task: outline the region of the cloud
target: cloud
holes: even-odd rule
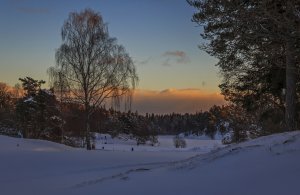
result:
[[[143,114],[148,113],[164,114],[171,113],[193,113],[201,111],[205,111],[209,109],[212,105],[222,105],[226,103],[222,95],[218,93],[205,92],[199,89],[174,89],[170,88],[172,89],[168,89],[160,91],[140,90],[136,90],[133,97],[132,109],[133,111],[137,110],[138,112]]]
[[[152,59],[152,57],[148,57],[147,59],[140,61],[137,60],[134,62],[140,65],[147,65]]]
[[[186,53],[182,51],[168,51],[163,54],[166,56],[173,56],[182,57],[186,57]]]
[[[47,8],[39,7],[41,8],[25,7],[18,7],[16,8],[18,12],[28,14],[46,14],[50,12],[51,11]]]
[[[29,14],[46,14],[50,12],[50,9],[41,4],[41,2],[35,2],[34,6],[31,1],[25,0],[11,0],[10,2],[10,6],[15,10],[20,13]]]
[[[171,66],[170,62],[170,58],[167,58],[167,60],[166,58],[162,64],[164,66]]]
[[[163,57],[167,57],[167,58],[163,63],[164,66],[168,65],[169,67],[171,59],[174,59],[177,64],[186,64],[190,62],[190,60],[186,53],[184,51],[180,51],[178,50],[176,51],[165,51],[167,52],[163,53]]]

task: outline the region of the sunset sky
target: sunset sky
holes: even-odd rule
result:
[[[69,13],[74,11],[78,12],[86,8],[90,8],[100,13],[108,24],[110,35],[117,38],[119,43],[125,47],[135,62],[140,81],[134,97],[133,110],[137,110],[142,113],[150,112],[161,113],[178,112],[182,113],[206,110],[212,105],[225,103],[219,93],[218,85],[220,81],[217,68],[213,65],[218,61],[199,49],[198,46],[202,41],[200,36],[201,28],[190,20],[195,10],[187,4],[185,0],[0,0],[0,77],[0,81],[13,85],[18,82],[18,78],[27,76],[48,81],[48,77],[46,73],[47,68],[55,65],[55,50],[61,45],[61,28]]]

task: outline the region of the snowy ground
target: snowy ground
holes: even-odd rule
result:
[[[300,173],[300,131],[288,133],[279,134],[261,138],[240,144],[218,149],[206,154],[199,154],[201,149],[180,151],[175,150],[137,151],[119,151],[103,150],[87,151],[80,149],[76,149],[44,141],[19,139],[0,136],[0,194],[6,195],[23,194],[27,195],[54,194],[59,195],[76,194],[119,194],[126,195],[141,194],[145,195],[162,194],[200,194],[209,195],[228,194],[232,195],[249,194],[300,195],[299,183]]]
[[[113,151],[142,151],[147,152],[145,151],[151,152],[149,151],[156,152],[168,152],[173,151],[180,152],[193,151],[199,153],[206,153],[210,151],[223,146],[221,140],[221,138],[213,140],[205,136],[196,136],[192,137],[192,136],[184,138],[186,144],[186,148],[175,148],[173,138],[175,137],[170,135],[162,136],[158,136],[158,143],[153,146],[149,143],[142,145],[137,145],[135,139],[130,139],[125,135],[117,137],[112,139],[110,135],[106,134],[96,134],[96,149],[100,150]]]

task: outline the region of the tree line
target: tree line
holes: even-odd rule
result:
[[[161,115],[153,114],[148,114],[142,115],[137,112],[116,110],[112,107],[108,109],[103,106],[96,108],[90,116],[89,124],[91,131],[105,134],[109,134],[113,137],[125,134],[136,140],[137,144],[144,144],[149,142],[154,146],[157,142],[157,135],[178,135],[182,133],[186,135],[201,136],[205,135],[213,139],[217,133],[223,135],[231,133],[231,142],[239,142],[251,138],[280,131],[269,124],[263,122],[257,123],[257,116],[248,114],[243,108],[232,105],[225,105],[223,106],[213,106],[207,111],[200,111],[194,114],[190,113],[182,114],[174,113]],[[45,139],[74,146],[85,147],[87,143],[85,127],[86,123],[84,106],[79,103],[71,101],[61,101],[53,89],[43,89],[42,85],[46,82],[42,80],[36,80],[30,77],[20,78],[23,87],[10,87],[3,83],[0,84],[0,133],[15,136],[21,136],[27,138]],[[91,134],[91,142],[93,139],[93,134]]]
[[[19,137],[39,139],[44,139],[76,146],[86,146],[87,143],[85,127],[86,123],[85,118],[85,109],[82,104],[70,101],[59,101],[52,88],[43,90],[42,85],[46,82],[42,80],[36,80],[30,77],[20,78],[22,85],[21,92],[17,92],[17,87],[10,87],[4,83],[0,83],[0,133]],[[112,108],[108,110],[102,107],[97,107],[90,117],[89,125],[93,132],[108,133],[114,137],[123,134],[129,135],[137,140],[137,144],[145,144],[148,140],[154,145],[157,141],[157,133],[146,119],[136,113],[115,111]],[[80,140],[82,144],[76,143],[76,140]]]

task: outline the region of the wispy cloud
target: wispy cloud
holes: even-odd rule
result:
[[[152,59],[152,57],[148,57],[147,59],[140,61],[136,60],[135,63],[139,65],[147,65]]]
[[[162,64],[164,66],[171,66],[170,59],[171,58],[168,58],[164,60]]]
[[[136,90],[133,99],[132,110],[138,110],[141,114],[150,113],[164,114],[169,113],[193,113],[201,111],[205,111],[209,109],[212,105],[221,105],[226,103],[222,95],[218,93],[206,92],[202,90],[198,89],[165,89],[167,90],[158,91],[140,90]]]
[[[25,0],[11,0],[10,3],[11,7],[15,10],[20,13],[29,14],[46,14],[50,12],[50,8],[43,5],[41,1],[39,3],[38,1],[34,3],[33,5],[31,1]]]
[[[39,7],[41,8],[25,7],[17,7],[17,9],[16,7],[17,11],[22,13],[29,14],[46,14],[50,12],[51,11],[47,8]]]
[[[21,13],[30,14],[48,14],[50,11],[50,9],[42,7],[16,7],[16,10]]]
[[[173,60],[178,64],[186,64],[190,62],[190,60],[187,54],[183,51],[176,50],[178,51],[165,51],[167,52],[163,53],[163,57],[168,58],[166,59],[165,59],[162,65],[166,66],[170,66],[171,65],[171,61]]]

